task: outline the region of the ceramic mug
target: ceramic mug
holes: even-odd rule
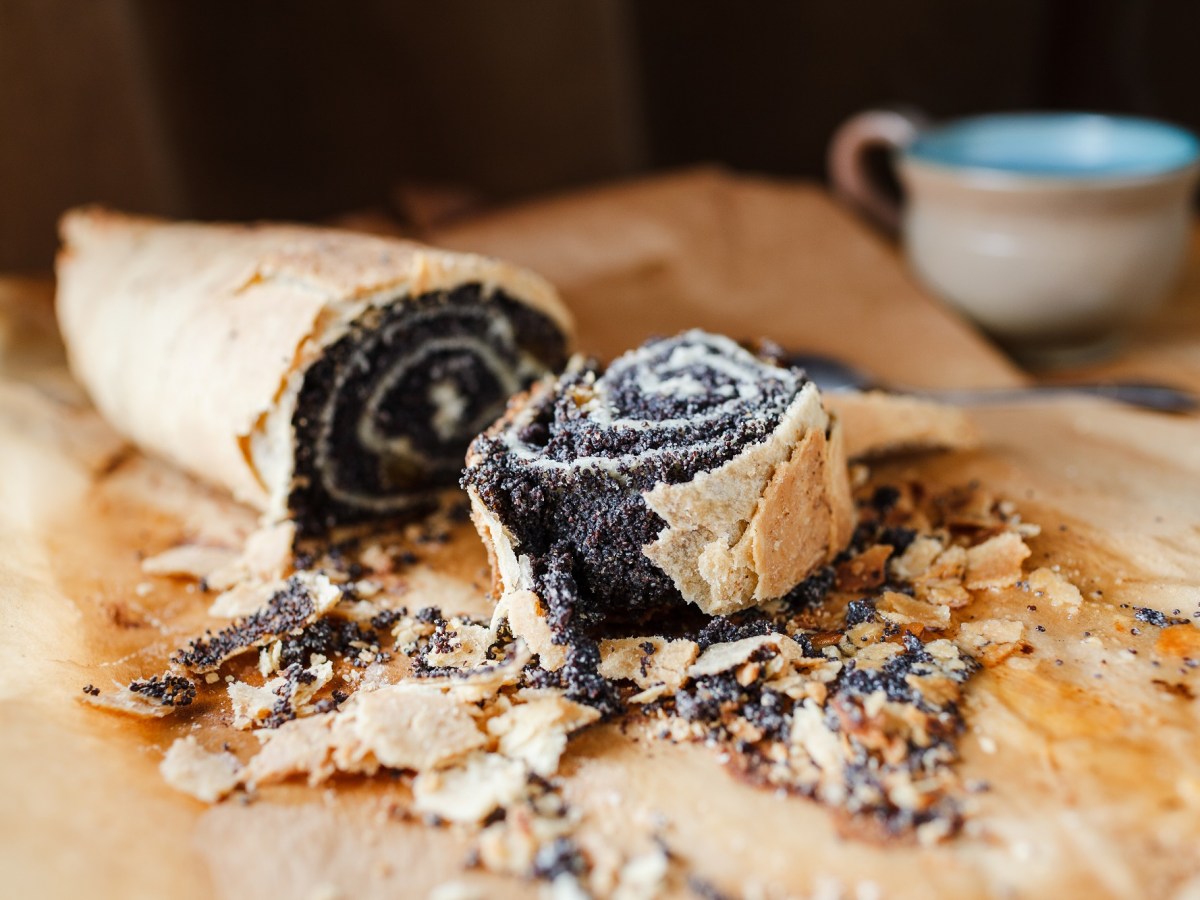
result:
[[[1035,362],[1091,355],[1112,344],[1127,326],[1158,307],[1177,278],[1185,256],[1192,220],[1190,201],[1200,167],[1200,143],[1191,133],[1169,124],[1130,117],[1075,113],[1029,113],[986,115],[929,127],[921,117],[900,111],[880,110],[858,114],[839,129],[830,146],[830,172],[835,190],[885,226],[900,231],[910,264],[929,289],[967,314],[1002,343]],[[881,144],[892,149],[905,200],[899,204],[870,176],[864,152]]]

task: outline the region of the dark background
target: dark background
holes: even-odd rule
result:
[[[704,161],[778,175],[823,178],[825,146],[837,123],[864,107],[901,103],[920,107],[935,118],[1006,109],[1079,109],[1129,112],[1175,120],[1200,131],[1200,102],[1196,97],[1200,4],[1189,0],[881,0],[705,2],[680,0],[440,0],[423,3],[380,0],[85,0],[0,0],[0,271],[45,269],[51,263],[56,215],[71,204],[96,200],[127,209],[180,216],[323,218],[365,208],[411,218],[410,187],[447,184],[467,188],[478,201],[496,203],[600,180]]]

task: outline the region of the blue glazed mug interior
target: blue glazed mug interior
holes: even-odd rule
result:
[[[1168,173],[1190,166],[1200,158],[1200,143],[1191,133],[1166,123],[1130,117],[1077,113],[1027,113],[988,115],[959,120],[921,133],[903,152],[912,161],[950,168],[977,170],[1023,177],[1065,179],[1143,178]]]

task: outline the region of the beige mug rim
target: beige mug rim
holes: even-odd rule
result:
[[[988,190],[1040,192],[1053,191],[1058,192],[1084,189],[1089,191],[1106,190],[1123,190],[1162,185],[1175,181],[1188,181],[1200,173],[1200,160],[1159,172],[1136,175],[1102,174],[1085,176],[1017,173],[981,166],[940,164],[917,158],[909,154],[905,148],[896,152],[898,170],[911,170],[936,177],[945,182],[952,181],[966,186]]]

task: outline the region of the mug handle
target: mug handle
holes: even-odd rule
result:
[[[828,168],[835,195],[861,210],[877,224],[892,234],[899,233],[901,221],[901,204],[873,178],[866,166],[865,154],[867,150],[880,146],[902,151],[929,125],[926,117],[917,110],[878,109],[863,112],[851,117],[837,129],[830,143],[828,154]]]

